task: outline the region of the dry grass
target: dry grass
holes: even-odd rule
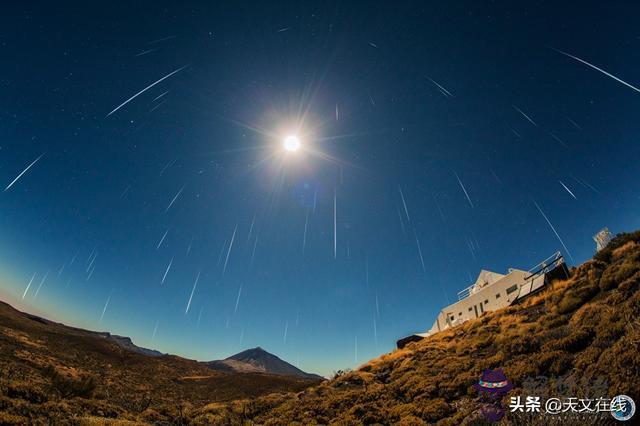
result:
[[[149,425],[150,423],[143,422],[137,421],[121,420],[115,419],[108,419],[97,417],[83,417],[77,420],[80,426],[128,426],[145,425]]]
[[[0,424],[69,424],[107,425],[152,424],[200,425],[351,425],[364,424],[435,425],[485,425],[473,386],[484,369],[501,367],[516,387],[511,394],[568,397],[610,397],[623,392],[639,402],[640,398],[640,232],[620,235],[592,260],[574,269],[570,280],[558,281],[519,305],[507,307],[372,360],[355,371],[340,372],[333,380],[309,388],[309,382],[269,377],[254,373],[235,375],[213,373],[194,362],[175,357],[150,358],[110,346],[103,340],[92,339],[78,331],[62,333],[59,328],[0,312],[3,327],[0,336]],[[606,424],[609,418],[554,418],[507,414],[501,425],[571,425]],[[96,380],[93,390],[90,377]]]
[[[212,371],[201,363],[173,356],[151,357],[129,351],[97,334],[52,323],[23,314],[0,302],[0,425],[51,424],[76,424],[81,417],[86,424],[132,424],[127,422],[186,424],[189,414],[196,409],[214,401],[229,401],[245,398],[254,398],[274,392],[297,392],[317,383],[317,381],[258,373],[236,374]]]
[[[355,371],[347,372],[330,381],[296,394],[263,397],[255,400],[205,406],[191,414],[193,424],[257,424],[274,425],[297,424],[338,424],[477,425],[486,424],[479,414],[477,396],[471,385],[477,381],[483,369],[501,367],[516,386],[512,394],[537,394],[541,396],[611,396],[624,392],[638,401],[640,385],[640,259],[640,232],[620,236],[594,259],[573,270],[571,279],[557,282],[521,304],[486,314],[482,317],[370,361]],[[607,424],[610,419],[590,417],[554,419],[508,414],[502,425],[567,425]]]

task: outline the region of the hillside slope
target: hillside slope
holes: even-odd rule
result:
[[[203,363],[170,355],[160,355],[156,352],[137,347],[127,338],[70,327],[16,310],[7,304],[0,302],[0,424],[76,424],[80,419],[93,417],[179,424],[191,407],[197,408],[212,401],[229,401],[241,398],[253,398],[273,392],[299,391],[319,381],[302,378],[265,374],[258,372],[242,374],[214,371]]]
[[[447,425],[484,424],[476,391],[472,388],[484,369],[502,368],[515,387],[509,395],[535,395],[543,397],[610,397],[626,393],[640,403],[640,231],[619,236],[593,259],[573,270],[570,280],[553,283],[541,293],[525,300],[522,304],[491,313],[371,361],[355,371],[342,374],[332,380],[295,394],[266,396],[253,400],[211,404],[190,414],[193,424],[240,424],[247,421],[256,424],[430,424]],[[507,414],[501,424],[523,425],[548,424],[578,425],[615,423],[608,413],[580,418]]]

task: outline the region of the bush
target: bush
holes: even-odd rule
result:
[[[86,399],[90,399],[93,395],[97,387],[97,382],[94,376],[86,375],[82,375],[77,378],[69,377],[59,373],[53,366],[48,366],[43,372],[44,376],[49,378],[52,388],[63,398],[71,398],[78,397]]]
[[[640,269],[640,265],[635,262],[625,262],[618,266],[608,268],[603,274],[600,280],[599,285],[600,289],[605,290],[610,290],[617,287],[621,283],[631,277]]]
[[[590,330],[585,329],[581,329],[563,338],[553,342],[552,346],[553,348],[570,352],[577,352],[587,347],[591,342],[595,334]]]
[[[636,231],[631,233],[623,233],[619,234],[614,238],[611,241],[605,248],[597,253],[594,257],[594,259],[607,263],[610,263],[613,256],[613,251],[631,241],[637,242],[640,241],[640,231]]]
[[[558,357],[555,358],[551,364],[548,371],[554,376],[559,376],[566,372],[573,366],[573,358],[570,354],[565,352],[561,352]]]
[[[515,339],[503,343],[504,347],[505,355],[510,356],[518,355],[523,354],[527,354],[531,353],[535,351],[539,348],[539,340],[534,336],[526,334],[522,336],[514,338]]]
[[[578,283],[575,289],[567,291],[563,296],[557,306],[557,312],[560,314],[565,314],[574,311],[584,304],[592,299],[599,291],[598,286],[591,283]]]
[[[337,379],[350,372],[352,370],[348,369],[344,369],[346,370],[340,370],[334,371],[334,373],[332,379],[333,380]]]
[[[618,288],[625,296],[629,296],[636,292],[640,286],[640,272],[636,272],[633,276],[627,279],[619,284]]]
[[[21,383],[12,383],[7,386],[6,394],[9,398],[20,399],[36,404],[40,404],[48,400],[47,396],[39,390],[25,384]]]
[[[424,420],[431,423],[448,416],[453,412],[451,405],[447,403],[444,399],[437,398],[430,401],[428,405],[422,410],[420,417]]]

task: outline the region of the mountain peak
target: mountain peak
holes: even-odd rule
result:
[[[265,350],[259,346],[253,348],[247,349],[229,357],[226,359],[238,359],[258,357],[269,356],[275,356]]]
[[[258,372],[277,375],[292,376],[316,379],[322,379],[317,375],[307,373],[292,365],[259,346],[257,347],[248,349],[231,356],[223,360],[217,360],[206,363],[210,368],[218,370],[249,373],[250,372]]]

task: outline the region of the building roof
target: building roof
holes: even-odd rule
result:
[[[476,281],[473,286],[473,289],[477,291],[478,290],[487,285],[492,284],[505,277],[505,275],[490,271],[486,270],[481,270]]]

